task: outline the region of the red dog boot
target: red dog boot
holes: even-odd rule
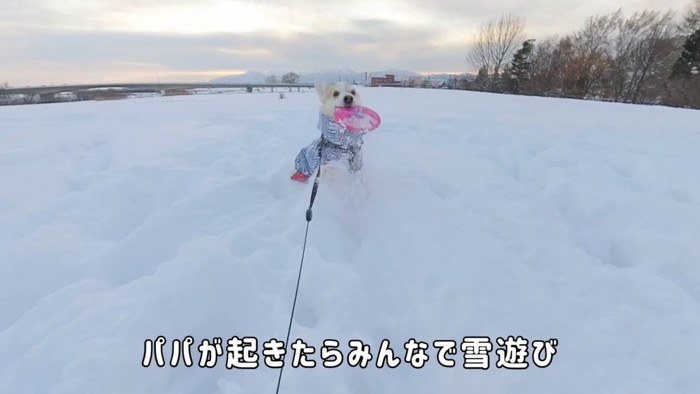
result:
[[[308,181],[308,177],[301,172],[299,171],[298,171],[292,175],[290,179],[301,182],[305,182],[304,183]]]

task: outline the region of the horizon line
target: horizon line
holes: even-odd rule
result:
[[[240,70],[240,72],[223,75],[204,81],[163,80],[161,77],[154,81],[138,81],[137,78],[124,81],[112,81],[102,82],[98,81],[84,82],[70,82],[45,84],[37,83],[18,85],[9,83],[8,89],[23,88],[51,87],[72,86],[82,86],[97,85],[101,86],[114,85],[137,84],[150,84],[154,85],[163,84],[203,84],[222,83],[220,82],[214,82],[218,79],[229,77],[242,76],[248,73],[258,73],[270,76],[278,74],[270,71],[250,70]],[[351,69],[339,70],[332,70],[332,69],[307,72],[288,71],[294,72],[301,76],[311,74],[317,74],[336,71],[338,75],[348,72],[360,74],[365,73],[379,73],[392,74],[392,72],[403,72],[414,73],[423,76],[442,74],[459,76],[460,75],[476,75],[468,71],[457,72],[443,71],[422,71],[422,72],[405,69],[390,69],[374,71],[355,71]]]

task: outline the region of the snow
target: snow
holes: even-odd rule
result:
[[[363,171],[353,176],[332,165],[323,171],[310,231],[292,336],[315,346],[316,369],[285,368],[281,393],[462,393],[466,392],[615,393],[696,393],[700,348],[700,185],[697,181],[700,111],[440,90],[363,88],[363,103],[383,116],[381,128],[365,136]],[[311,186],[289,181],[296,152],[317,136],[317,96],[312,92],[290,92],[284,101],[270,93],[199,95],[0,108],[0,393],[272,393],[279,371],[264,366],[261,348],[258,370],[227,369],[225,353],[214,368],[200,368],[198,346],[205,339],[252,336],[260,342],[285,338],[299,266]],[[405,341],[454,340],[459,347],[464,336],[488,336],[493,344],[488,371],[462,368],[464,353],[457,348],[454,369],[438,365],[432,345],[426,366],[417,370],[403,360],[398,368],[357,367],[321,368],[320,349],[325,339],[338,339],[346,356],[350,339],[363,340],[375,357],[384,338],[401,357]],[[497,338],[513,335],[532,341],[558,339],[557,351],[548,368],[535,367],[529,345],[528,370],[497,369]],[[145,340],[166,337],[165,359],[169,363],[171,341],[193,336],[193,367],[141,367]]]

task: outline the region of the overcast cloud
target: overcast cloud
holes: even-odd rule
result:
[[[528,36],[541,39],[554,34],[566,34],[581,26],[586,17],[622,8],[627,14],[645,9],[682,11],[691,0],[622,0],[615,3],[603,0],[531,0],[527,2],[511,0],[472,1],[452,0],[375,1],[361,0],[238,1],[215,0],[3,0],[0,13],[0,82],[8,82],[14,86],[92,82],[151,81],[207,81],[219,76],[250,70],[286,70],[304,72],[331,69],[352,69],[359,72],[395,68],[424,72],[463,72],[468,70],[466,56],[471,39],[480,24],[504,14],[511,13],[526,18]]]

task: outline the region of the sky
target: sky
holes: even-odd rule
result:
[[[471,71],[466,59],[472,39],[481,24],[509,13],[525,18],[527,35],[538,40],[553,35],[565,35],[580,27],[588,16],[613,12],[621,7],[627,14],[646,9],[682,11],[692,0],[529,0],[524,7],[522,1],[508,0],[473,1],[449,0],[374,1],[370,0],[305,0],[283,1],[259,0],[0,0],[0,84],[6,82],[13,86],[116,82],[205,82],[218,77],[248,71],[281,71],[310,72],[333,69],[350,69],[358,72],[401,69],[424,73],[441,72],[459,73]]]

